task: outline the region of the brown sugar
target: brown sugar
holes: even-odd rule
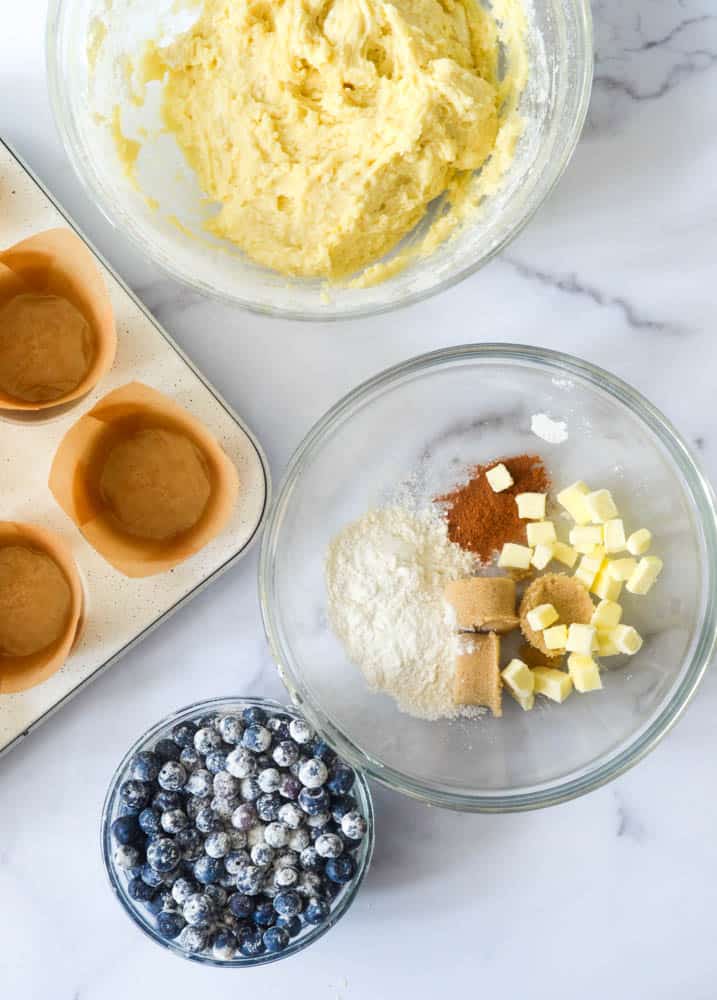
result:
[[[516,590],[515,581],[508,577],[470,577],[449,582],[445,589],[445,598],[454,611],[458,628],[471,631],[493,631],[499,633],[505,633],[518,627],[518,619],[516,613]]]
[[[546,646],[541,632],[532,629],[527,620],[527,614],[536,607],[543,604],[552,604],[558,615],[557,623],[567,625],[575,623],[589,624],[594,610],[594,606],[588,590],[578,579],[562,574],[547,574],[533,581],[527,588],[523,596],[519,611],[521,631],[529,643],[547,657],[553,660],[563,655],[561,650],[549,650]]]
[[[499,661],[500,657],[500,638],[493,633],[472,635],[463,645],[463,651],[456,657],[456,670],[454,684],[454,700],[457,705],[489,707],[496,718],[502,716],[502,692]]]
[[[539,455],[524,454],[510,458],[499,458],[492,462],[475,467],[468,482],[449,493],[435,499],[445,505],[450,540],[475,553],[483,564],[488,564],[507,541],[526,544],[526,522],[520,519],[515,498],[517,494],[526,492],[547,493],[550,486],[550,478]],[[513,486],[495,494],[486,478],[486,472],[501,463],[506,466],[513,480]]]

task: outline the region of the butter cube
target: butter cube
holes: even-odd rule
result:
[[[609,561],[605,568],[608,575],[611,579],[624,582],[630,578],[637,566],[637,559],[630,557]]]
[[[516,495],[515,499],[518,507],[518,514],[521,519],[536,520],[541,520],[545,518],[546,510],[546,494],[529,492]]]
[[[613,601],[617,601],[620,596],[623,585],[621,581],[616,580],[609,575],[606,564],[597,575],[592,585],[589,589],[597,596],[602,599]]]
[[[626,545],[628,552],[635,556],[639,556],[643,555],[649,550],[652,540],[652,535],[649,530],[644,528],[636,531],[628,537]]]
[[[569,540],[572,547],[582,554],[591,554],[596,547],[601,545],[603,541],[603,531],[601,526],[576,526],[571,529],[569,535]]]
[[[594,558],[590,556],[583,556],[574,575],[590,590],[591,590],[601,568],[603,560],[599,558]]]
[[[539,570],[545,569],[552,560],[554,556],[554,547],[552,544],[548,545],[538,544],[535,548],[531,560],[531,565]]]
[[[582,654],[589,657],[593,650],[593,646],[596,635],[596,628],[590,625],[574,623],[569,625],[567,640],[565,647],[567,651]]]
[[[611,494],[609,490],[605,489],[601,489],[588,494],[584,498],[584,503],[590,515],[590,520],[594,523],[602,524],[610,520],[618,517],[618,511]]]
[[[532,555],[531,548],[513,543],[505,543],[501,551],[498,561],[498,566],[502,568],[529,569]]]
[[[494,493],[502,492],[513,485],[514,481],[510,473],[504,464],[500,463],[486,472],[486,478]]]
[[[578,552],[572,547],[562,542],[556,542],[553,547],[553,558],[563,564],[570,568],[574,566],[577,559]]]
[[[511,692],[524,696],[532,695],[534,691],[534,677],[532,672],[528,666],[520,659],[514,658],[501,673],[504,682]]]
[[[508,687],[508,692],[524,711],[529,711],[533,709],[535,701],[535,697],[533,692],[526,695],[522,695]]]
[[[620,651],[616,644],[612,634],[612,628],[604,629],[600,628],[597,632],[597,653],[599,657],[607,657],[619,655]]]
[[[575,688],[580,694],[601,689],[602,685],[598,666],[592,657],[573,652],[568,658],[568,671]]]
[[[624,551],[626,547],[626,541],[623,521],[619,518],[615,518],[606,522],[602,525],[603,537],[603,545],[608,553],[616,553]]]
[[[527,613],[526,617],[529,625],[534,631],[542,631],[557,622],[559,617],[558,613],[552,604],[546,603],[537,606]]]
[[[527,542],[533,548],[539,544],[546,545],[554,543],[557,539],[554,525],[552,521],[546,520],[547,521],[532,522],[526,526]]]
[[[626,588],[630,593],[638,595],[643,595],[647,594],[659,576],[663,567],[663,563],[661,559],[655,556],[645,556],[641,558],[634,571],[627,581]]]
[[[619,651],[624,654],[633,655],[639,651],[643,644],[643,641],[636,629],[631,626],[621,624],[608,631]]]
[[[566,647],[568,632],[567,626],[563,624],[550,627],[544,630],[542,634],[546,648],[550,650],[562,650]]]
[[[591,623],[598,630],[614,627],[620,623],[622,615],[622,609],[621,605],[613,601],[603,599],[599,603],[592,616]]]
[[[533,670],[535,685],[534,690],[536,694],[542,694],[556,702],[561,703],[571,694],[573,683],[569,674],[553,668],[538,667]]]
[[[585,525],[590,523],[591,519],[590,512],[585,504],[585,497],[591,492],[584,482],[578,481],[557,494],[557,501],[568,513],[578,525]]]

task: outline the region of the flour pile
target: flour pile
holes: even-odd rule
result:
[[[362,670],[369,686],[392,696],[401,710],[419,718],[435,719],[473,712],[453,704],[453,682],[459,639],[445,609],[442,590],[449,581],[473,573],[475,558],[448,539],[446,522],[433,510],[415,512],[399,507],[372,510],[342,530],[329,547],[326,564],[329,618],[333,629],[342,642],[350,659]]]

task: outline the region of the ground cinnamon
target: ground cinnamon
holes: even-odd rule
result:
[[[499,458],[487,464],[474,467],[469,482],[449,493],[435,499],[446,506],[449,538],[456,544],[475,553],[483,563],[489,563],[506,542],[526,543],[525,521],[519,518],[515,496],[520,493],[529,492],[547,493],[550,486],[549,476],[539,456],[524,454],[510,458]],[[506,466],[514,481],[513,486],[499,493],[494,493],[487,480],[485,473],[501,462]]]

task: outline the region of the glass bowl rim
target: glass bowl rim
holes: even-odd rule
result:
[[[653,749],[677,721],[693,697],[717,645],[717,515],[714,490],[681,435],[658,409],[624,380],[591,363],[565,353],[527,345],[504,343],[465,344],[425,353],[385,369],[348,392],[315,423],[292,456],[270,512],[262,540],[258,575],[261,612],[268,645],[292,700],[306,718],[351,766],[391,789],[427,803],[454,810],[497,813],[529,810],[566,802],[601,787],[631,768]],[[570,776],[510,792],[467,792],[443,788],[414,778],[369,756],[340,731],[303,691],[299,673],[286,645],[273,598],[273,582],[277,544],[291,495],[307,464],[340,422],[371,401],[374,394],[421,373],[474,360],[512,362],[588,382],[631,411],[658,439],[683,479],[695,509],[707,574],[705,607],[693,642],[693,651],[684,675],[659,713],[637,738],[622,741],[618,750],[595,766],[587,765]]]
[[[83,189],[114,230],[125,236],[140,254],[147,257],[168,277],[221,303],[237,306],[253,314],[307,322],[335,322],[385,314],[424,301],[453,287],[477,272],[505,249],[529,223],[553,191],[566,169],[577,147],[587,115],[591,96],[594,65],[593,42],[593,21],[590,0],[567,0],[574,12],[577,29],[576,51],[580,58],[579,92],[572,121],[566,135],[561,153],[550,165],[550,175],[546,183],[494,247],[434,285],[402,295],[397,301],[361,304],[339,313],[332,313],[328,304],[313,308],[295,309],[264,304],[222,291],[174,266],[171,257],[154,247],[149,250],[139,231],[119,224],[91,172],[85,170],[65,88],[59,52],[63,14],[72,0],[49,0],[45,34],[45,52],[49,97],[53,115],[63,148]]]
[[[111,818],[120,786],[120,779],[133,755],[143,749],[165,729],[188,717],[214,710],[222,706],[235,705],[243,707],[257,706],[297,717],[301,715],[295,707],[281,704],[273,699],[250,696],[228,696],[208,699],[192,703],[174,711],[147,729],[132,745],[124,755],[111,777],[103,804],[100,826],[100,845],[105,872],[112,891],[124,911],[144,934],[156,943],[183,958],[200,964],[218,967],[245,968],[266,965],[292,957],[320,939],[343,917],[353,904],[371,863],[375,845],[375,816],[372,795],[364,774],[354,768],[356,783],[354,790],[368,825],[367,833],[359,853],[360,862],[353,882],[343,894],[339,896],[337,906],[333,906],[328,919],[302,936],[292,939],[284,951],[220,961],[211,955],[190,953],[181,948],[177,941],[163,938],[138,907],[133,904],[121,882],[112,859]]]

